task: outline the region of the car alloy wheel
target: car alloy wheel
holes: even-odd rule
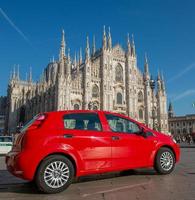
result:
[[[67,180],[68,182],[70,172],[68,167],[64,162],[60,161],[53,161],[55,162],[51,162],[46,168],[44,172],[44,178],[45,182],[49,187],[54,188],[59,188],[66,184]]]
[[[166,147],[163,147],[159,149],[156,155],[154,165],[155,170],[160,174],[168,174],[172,172],[175,166],[175,157],[174,153],[171,149]]]
[[[165,152],[161,154],[160,161],[161,166],[163,170],[168,171],[173,167],[173,158],[171,153],[167,151],[167,153],[165,150]]]
[[[45,193],[57,193],[62,191],[66,189],[72,182],[75,175],[75,169],[72,162],[66,157],[62,155],[51,155],[45,158],[41,163],[38,169],[37,170],[35,180],[36,185],[39,190]]]

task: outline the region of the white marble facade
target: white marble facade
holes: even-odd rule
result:
[[[93,44],[90,52],[89,40],[87,36],[85,52],[85,57],[83,60],[81,50],[79,54],[73,61],[70,57],[70,51],[66,47],[64,31],[62,33],[62,39],[60,48],[59,61],[50,62],[44,70],[39,81],[35,83],[32,79],[32,72],[30,72],[26,81],[20,79],[19,72],[14,71],[11,77],[8,87],[8,94],[6,124],[8,132],[13,132],[19,123],[24,123],[38,113],[48,111],[74,109],[97,109],[111,111],[125,114],[141,122],[145,123],[149,126],[160,130],[166,133],[168,129],[167,100],[164,81],[160,74],[155,82],[150,75],[147,58],[145,57],[144,73],[141,72],[137,65],[137,58],[135,48],[134,39],[131,43],[128,35],[127,40],[126,51],[119,44],[113,45],[110,30],[107,35],[104,27],[102,41],[102,48],[96,50],[95,45],[95,41],[93,38]]]

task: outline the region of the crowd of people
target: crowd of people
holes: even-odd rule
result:
[[[194,142],[192,137],[191,134],[187,134],[185,135],[178,135],[174,136],[174,138],[177,142],[178,143],[184,143],[193,144]]]

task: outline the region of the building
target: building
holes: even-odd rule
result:
[[[185,135],[195,133],[195,114],[188,115],[182,116],[174,116],[174,112],[173,107],[171,102],[169,105],[168,113],[169,119],[168,118],[169,124],[169,130],[171,133],[171,134],[175,136],[175,137],[179,135],[182,136],[187,136]]]
[[[2,96],[0,98],[0,135],[2,135],[4,133],[5,123],[6,107],[6,104],[7,98]]]
[[[8,95],[8,105],[6,122],[7,130],[10,132],[14,131],[17,125],[30,119],[35,115],[40,112],[57,110],[76,109],[98,109],[122,113],[127,115],[162,131],[167,133],[168,127],[167,99],[164,81],[160,74],[158,74],[157,83],[157,89],[154,81],[150,76],[148,63],[146,55],[145,58],[144,73],[141,72],[137,65],[137,58],[133,37],[131,43],[128,35],[125,51],[119,44],[113,46],[110,28],[107,35],[104,26],[102,41],[102,47],[96,50],[95,38],[93,38],[92,51],[90,48],[88,36],[86,41],[85,56],[84,61],[82,58],[82,51],[79,52],[79,56],[75,56],[74,61],[70,57],[70,49],[66,50],[67,49],[63,30],[59,56],[59,61],[50,62],[44,71],[39,81],[35,83],[32,79],[32,71],[30,71],[27,81],[21,80],[19,73],[14,70],[8,86],[7,97]]]

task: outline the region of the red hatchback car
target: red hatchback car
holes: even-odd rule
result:
[[[34,181],[40,190],[46,193],[56,193],[64,190],[70,185],[74,177],[78,177],[84,175],[140,168],[148,168],[153,167],[159,174],[168,174],[174,169],[175,163],[179,160],[180,154],[180,149],[174,140],[170,137],[150,129],[144,125],[123,115],[109,112],[99,111],[80,111],[67,111],[51,112],[37,115],[21,129],[19,134],[16,134],[12,150],[6,156],[6,160],[7,168],[13,175],[30,181]]]

